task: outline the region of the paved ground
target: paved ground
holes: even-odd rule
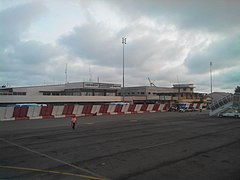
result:
[[[78,119],[78,124],[76,130],[70,129],[70,119],[34,120],[0,122],[0,179],[99,179],[134,180],[157,180],[161,179],[174,180],[178,179],[183,180],[191,179],[218,180],[240,180],[240,119],[222,118],[210,118],[205,112],[183,113],[168,113],[150,113],[131,115],[82,117]]]

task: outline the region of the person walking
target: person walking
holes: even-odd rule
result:
[[[73,131],[75,129],[76,121],[77,120],[76,115],[74,115],[71,120],[71,124]]]

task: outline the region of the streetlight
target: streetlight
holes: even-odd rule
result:
[[[126,38],[124,37],[122,37],[123,51],[123,86],[122,91],[123,99],[123,103],[125,101],[124,97],[125,95],[124,86],[125,88],[124,83],[124,46],[126,43]]]
[[[212,99],[213,101],[212,92],[212,62],[210,62],[210,79],[211,93],[211,106],[212,104]]]

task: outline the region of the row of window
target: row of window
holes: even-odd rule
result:
[[[43,92],[43,95],[46,96],[116,96],[116,93],[114,92],[94,92],[91,91],[87,92]]]
[[[26,95],[26,92],[0,92],[0,95]]]

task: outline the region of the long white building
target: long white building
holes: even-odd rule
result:
[[[178,101],[186,101],[199,102],[203,95],[199,93],[195,93],[193,84],[174,84],[173,87],[164,87],[146,86],[126,87],[123,89],[120,84],[107,83],[89,82],[76,82],[74,83],[70,83],[55,85],[30,86],[22,87],[4,87],[0,88],[0,104],[4,105],[8,104],[25,103],[39,103],[54,104],[77,103],[79,104],[84,103],[106,103],[122,101],[124,96],[124,100],[129,102],[136,103],[151,103],[160,102],[164,103],[168,102],[170,103]]]
[[[0,88],[0,104],[23,103],[83,103],[92,102],[90,103],[97,102],[110,102],[121,101],[121,97],[117,96],[117,91],[121,89],[121,85],[119,84],[104,83],[82,82],[77,82],[73,83],[69,83],[56,85],[28,86],[29,87],[4,87]]]

